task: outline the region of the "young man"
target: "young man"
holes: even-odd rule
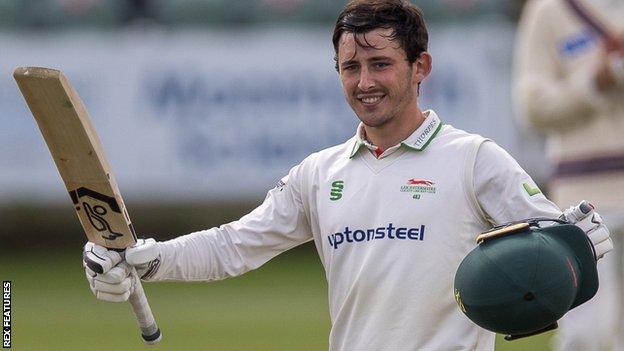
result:
[[[616,350],[624,350],[624,276],[622,259],[624,222],[624,84],[624,0],[532,0],[527,2],[519,27],[515,59],[514,96],[520,111],[519,116],[536,131],[548,136],[548,154],[554,165],[554,172],[550,186],[553,200],[560,206],[575,202],[587,196],[598,202],[614,233],[615,253],[608,256],[598,267],[601,280],[601,286],[594,300],[574,310],[562,320],[557,340],[557,349],[566,351]],[[604,33],[590,26],[584,16],[597,19],[609,31]]]
[[[427,50],[428,35],[420,10],[405,0],[357,0],[348,4],[337,20],[333,37],[336,65],[347,101],[361,121],[354,137],[340,145],[312,154],[291,170],[267,196],[263,204],[238,221],[164,242],[145,241],[125,254],[129,264],[136,266],[145,280],[211,281],[239,275],[260,266],[276,255],[302,243],[313,240],[326,273],[332,326],[330,337],[330,350],[493,350],[495,336],[471,323],[459,310],[453,297],[453,277],[460,262],[475,245],[475,235],[499,223],[530,217],[559,217],[563,212],[541,194],[532,180],[510,156],[493,142],[443,124],[433,110],[421,111],[418,102],[418,88],[431,71],[432,59]],[[98,275],[87,268],[87,277],[96,296],[102,300],[121,301],[126,300],[133,284],[127,277],[128,264],[121,262],[117,253],[87,243],[85,259],[105,261],[116,273]],[[604,227],[596,223],[594,229]]]

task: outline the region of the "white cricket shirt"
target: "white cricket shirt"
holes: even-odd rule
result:
[[[276,255],[297,245],[313,240],[326,273],[329,289],[329,306],[331,321],[330,350],[494,350],[494,335],[478,327],[462,314],[454,301],[453,288],[454,273],[464,256],[474,248],[476,235],[497,223],[537,216],[558,217],[561,211],[543,196],[532,180],[506,152],[492,142],[441,123],[434,111],[427,111],[428,117],[415,132],[398,146],[376,158],[365,146],[360,133],[345,143],[313,154],[292,169],[268,195],[263,204],[239,220],[216,228],[194,233],[161,243],[162,265],[151,280],[216,280],[238,275],[260,266]]]

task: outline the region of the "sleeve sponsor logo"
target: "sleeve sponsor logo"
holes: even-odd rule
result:
[[[395,240],[393,239],[404,240],[423,241],[425,237],[425,225],[421,225],[417,228],[395,227],[392,222],[386,226],[363,229],[352,229],[348,226],[341,232],[335,233],[327,236],[330,246],[337,250],[341,245],[365,242],[376,240],[388,239]]]
[[[536,186],[530,185],[530,184],[525,182],[522,185],[524,189],[530,197],[541,193],[541,190]]]

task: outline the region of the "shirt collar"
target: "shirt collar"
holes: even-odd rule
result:
[[[423,122],[412,134],[399,144],[395,146],[403,146],[409,150],[416,151],[422,151],[427,147],[437,134],[442,127],[442,123],[436,113],[432,110],[428,110],[424,112],[427,116]],[[363,122],[358,125],[358,126],[353,145],[349,158],[353,158],[362,147],[362,145],[374,151],[375,146],[366,139]]]

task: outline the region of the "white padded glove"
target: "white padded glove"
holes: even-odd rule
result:
[[[136,268],[139,277],[147,279],[155,273],[160,263],[160,249],[155,239],[139,239],[135,245],[121,252],[110,250],[89,241],[84,247],[83,256],[83,264],[88,282],[91,290],[97,299],[112,302],[125,302],[134,290],[135,280],[132,270]]]
[[[160,247],[155,239],[150,238],[148,239],[138,239],[136,244],[130,247],[125,250],[125,259],[128,264],[135,267],[140,278],[145,281],[149,281],[160,266],[161,258]]]
[[[584,231],[590,240],[594,248],[595,255],[597,260],[603,257],[605,254],[613,249],[613,244],[609,230],[603,222],[602,217],[595,210],[594,206],[584,200],[576,206],[572,206],[564,210],[562,217],[569,222],[576,225]]]

